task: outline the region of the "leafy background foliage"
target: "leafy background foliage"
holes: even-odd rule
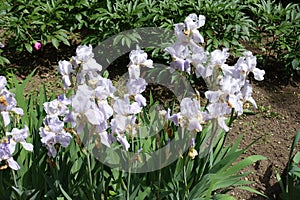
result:
[[[78,1],[70,0],[49,0],[39,1],[19,0],[15,1],[9,0],[2,0],[0,7],[0,36],[9,47],[15,48],[19,51],[25,50],[32,52],[34,42],[39,41],[44,45],[50,43],[57,49],[61,43],[68,45],[73,42],[79,42],[97,45],[107,38],[123,31],[141,27],[161,27],[169,29],[173,29],[173,24],[183,21],[187,13],[193,13],[204,14],[207,19],[201,33],[206,39],[206,46],[208,50],[224,47],[229,48],[235,57],[246,47],[241,44],[253,42],[264,49],[255,53],[260,54],[262,63],[267,66],[271,58],[281,61],[284,65],[283,70],[292,75],[299,70],[299,32],[300,12],[298,4],[283,5],[270,0],[236,0],[232,1],[212,0],[184,0],[180,1],[164,0],[160,1],[152,0],[118,0],[114,1],[106,0],[99,1],[93,0],[82,0]],[[122,44],[129,45],[134,38],[123,37]],[[9,62],[0,56],[0,65]]]
[[[253,40],[256,44],[261,46],[263,62],[265,66],[272,65],[270,61],[272,59],[282,63],[284,67],[283,70],[285,70],[289,73],[293,75],[294,70],[299,73],[299,67],[300,59],[299,61],[300,49],[299,51],[300,45],[300,8],[299,4],[289,4],[284,7],[281,3],[275,4],[270,0],[262,0],[258,3],[254,3],[250,8],[253,18],[253,20],[257,22],[255,29],[255,31],[252,35]]]

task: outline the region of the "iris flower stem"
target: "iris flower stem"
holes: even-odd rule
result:
[[[87,156],[88,168],[89,174],[89,178],[91,189],[90,187],[91,191],[92,199],[95,200],[93,189],[93,183],[91,171],[91,164],[90,159],[90,155],[88,152]]]
[[[130,188],[131,174],[131,167],[129,167],[128,175],[127,190],[127,200],[130,200]]]
[[[129,162],[128,178],[127,187],[127,200],[131,199],[130,198],[130,188],[131,174],[131,167]],[[132,149],[134,152],[134,142],[132,137],[131,140]],[[131,134],[133,134],[132,131]]]
[[[157,194],[158,198],[159,198],[161,190],[160,185],[161,187],[161,169],[159,169],[159,173],[158,176],[159,174],[158,179],[158,196]]]
[[[93,182],[91,168],[90,151],[89,153],[90,142],[90,138],[88,138],[88,143],[86,151],[87,160],[88,164],[88,168],[89,178],[91,194],[93,200],[95,200],[94,192],[93,187]],[[93,128],[91,132],[94,132],[94,128]]]
[[[235,114],[235,109],[233,108],[232,107],[230,119],[228,125],[228,127],[231,127],[233,122],[237,117]],[[226,132],[224,138],[222,145],[222,147],[223,147],[227,138],[228,132]]]
[[[212,167],[213,163],[213,142],[214,138],[217,133],[218,129],[218,123],[217,119],[213,119],[212,122],[211,137],[209,146],[210,160],[210,167]]]
[[[188,157],[184,157],[184,161],[183,172],[184,180],[185,190],[184,190],[185,192],[184,199],[187,199],[188,197],[189,191],[187,190],[188,186],[187,180],[186,169],[186,165],[188,164],[188,160],[187,162],[185,161],[189,158]],[[184,130],[183,128],[183,133],[185,133]]]
[[[185,193],[184,199],[185,199],[189,196],[187,196],[188,194],[187,187],[189,185],[187,185],[186,170],[186,164],[184,161],[184,165],[183,172],[184,177],[185,191],[184,189]]]
[[[15,171],[12,169],[12,171],[14,182],[16,188],[18,188],[18,184],[17,184]]]

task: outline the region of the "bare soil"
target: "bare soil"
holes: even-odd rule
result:
[[[286,168],[289,157],[290,147],[296,133],[300,128],[300,86],[299,81],[284,81],[274,73],[270,73],[270,75],[266,77],[267,79],[260,83],[254,83],[254,93],[253,95],[259,107],[255,115],[244,115],[235,121],[229,137],[233,139],[237,137],[240,134],[245,134],[241,146],[245,146],[249,144],[258,137],[262,137],[247,151],[246,156],[257,154],[265,156],[267,160],[258,162],[253,166],[252,166],[247,169],[254,172],[246,178],[255,182],[252,187],[263,193],[271,199],[280,199],[281,190],[276,175],[277,172],[283,179],[287,176]],[[267,199],[263,197],[251,194],[247,192],[239,190],[234,190],[233,193],[239,199]],[[293,152],[300,151],[299,144],[294,150]]]

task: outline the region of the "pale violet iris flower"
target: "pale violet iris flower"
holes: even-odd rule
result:
[[[175,33],[177,40],[172,46],[165,48],[165,51],[169,53],[172,57],[173,61],[171,62],[170,67],[171,72],[175,70],[187,72],[189,74],[191,74],[191,63],[197,66],[197,61],[206,59],[206,53],[203,48],[198,44],[204,42],[204,38],[197,29],[201,27],[205,24],[205,17],[202,15],[197,16],[197,15],[193,13],[188,16],[183,23],[175,24]],[[193,56],[193,54],[197,54],[197,56]],[[199,75],[199,69],[198,72]]]
[[[175,125],[179,125],[188,129],[186,130],[200,132],[202,129],[202,125],[200,125],[204,122],[203,117],[201,110],[200,104],[198,100],[193,98],[183,98],[180,104],[180,112],[172,115],[170,117],[170,112],[169,108],[166,114],[166,118],[174,122]]]
[[[199,33],[198,29],[203,26],[204,26],[205,22],[205,16],[201,15],[198,16],[194,13],[190,14],[186,18],[184,22],[185,27],[184,34],[189,35],[190,35],[195,42],[199,43],[203,43],[204,41],[204,40],[203,36]]]
[[[211,51],[210,58],[210,64],[214,65],[218,65],[220,66],[225,63],[226,60],[229,56],[228,49],[226,48],[225,47],[222,51],[218,49],[213,51],[212,53]]]
[[[231,111],[230,107],[225,103],[212,103],[207,106],[208,115],[206,115],[206,120],[215,119],[217,119],[218,123],[218,124],[221,128],[227,132],[229,131],[229,127],[226,124],[226,117],[223,117],[226,115],[230,113]]]
[[[114,103],[113,106],[113,110],[118,114],[126,116],[129,115],[136,114],[140,112],[141,112],[142,108],[137,102],[130,103],[130,100],[129,95],[125,95],[123,99],[121,98],[117,98]]]
[[[140,68],[143,67],[153,68],[153,62],[151,59],[147,59],[147,53],[146,53],[142,50],[138,49],[130,52],[129,56],[130,60],[130,62],[128,65],[129,78],[132,79],[138,79],[140,76]]]
[[[14,99],[14,94],[7,90],[6,88],[6,84],[7,82],[5,77],[1,76],[0,77],[0,111],[4,122],[4,126],[7,126],[10,122],[10,112],[13,112],[19,115],[23,115],[23,111],[21,108],[15,107],[17,106],[17,102],[15,98]]]
[[[9,141],[4,141],[6,142],[0,142],[0,162],[5,161],[6,161],[9,167],[14,170],[19,170],[20,168],[20,167],[16,161],[14,160],[12,156],[13,152],[10,151],[9,145]]]
[[[244,54],[244,57],[241,57],[238,62],[238,63],[240,62],[245,63],[248,67],[248,73],[251,72],[254,74],[254,78],[259,81],[262,81],[264,79],[265,71],[263,70],[261,70],[256,67],[257,63],[256,58],[257,57],[253,56],[252,52],[248,51],[246,51],[242,54]]]
[[[62,60],[64,61],[59,61],[58,70],[62,76],[62,80],[64,88],[65,89],[66,89],[71,86],[71,73],[73,72],[72,65],[69,61],[68,61]]]
[[[129,79],[126,85],[128,92],[128,94],[132,95],[136,96],[134,95],[141,94],[146,88],[147,84],[145,80],[146,79],[140,78],[136,79]]]
[[[180,113],[183,119],[182,118],[182,123],[186,123],[183,125],[188,127],[186,128],[190,131],[194,131],[198,132],[202,130],[201,122],[202,123],[204,122],[199,101],[197,99],[187,98],[183,98],[180,104]]]
[[[23,129],[13,128],[11,132],[6,132],[6,137],[2,138],[0,142],[0,162],[2,161],[6,161],[9,167],[14,170],[18,170],[21,168],[20,167],[16,161],[14,160],[12,156],[15,150],[17,143],[21,144],[25,150],[29,151],[33,151],[33,145],[27,142],[26,143],[26,139],[29,135],[28,127],[26,125]]]
[[[94,57],[94,53],[92,51],[92,47],[90,44],[89,46],[85,45],[81,45],[77,47],[76,52],[76,58],[75,56],[76,60],[77,60],[81,62],[86,62],[90,59]]]
[[[69,112],[68,104],[69,106],[71,103],[72,102],[68,99],[67,99],[65,95],[58,95],[60,96],[56,99],[49,102],[46,102],[43,104],[45,112],[47,113],[47,115],[51,116],[55,115],[60,116],[66,116]]]
[[[89,123],[93,125],[99,125],[103,122],[104,118],[103,113],[100,112],[99,109],[96,104],[95,99],[95,93],[93,89],[86,85],[79,85],[77,91],[75,95],[72,99],[72,111],[74,114],[82,124],[83,126],[85,123]]]
[[[23,148],[28,151],[33,151],[33,145],[31,143],[27,143],[26,140],[26,139],[29,135],[29,131],[27,126],[26,125],[23,129],[13,128],[11,132],[6,132],[6,136],[11,137],[10,140],[9,147],[11,150],[11,152],[14,152],[15,150],[15,146],[18,142],[19,143],[23,146]]]
[[[103,100],[108,98],[109,97],[114,97],[114,95],[113,95],[116,90],[116,89],[113,85],[111,80],[107,79],[108,78],[99,77],[99,79],[97,81],[95,90],[96,96],[99,100]]]
[[[48,150],[48,155],[52,157],[56,157],[57,151],[55,147],[56,144],[60,144],[61,146],[66,147],[68,146],[72,138],[71,134],[65,131],[64,126],[64,122],[60,121],[60,120],[57,116],[53,116],[51,117],[49,116],[44,119],[44,127],[39,128],[39,133],[41,137],[41,140],[42,144],[46,146]]]

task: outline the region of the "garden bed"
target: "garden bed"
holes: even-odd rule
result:
[[[276,176],[276,171],[284,177],[286,174],[286,167],[292,139],[297,131],[300,127],[300,82],[295,77],[294,80],[283,77],[278,72],[270,70],[266,72],[266,79],[262,82],[253,82],[254,92],[253,96],[257,103],[259,109],[255,110],[251,109],[254,113],[244,114],[234,121],[232,128],[228,137],[229,141],[236,139],[241,134],[245,134],[242,142],[242,146],[246,146],[258,138],[261,137],[246,153],[247,156],[259,154],[267,157],[267,160],[259,161],[248,169],[254,172],[246,177],[247,179],[256,182],[251,186],[266,195],[271,199],[278,199],[278,196],[281,192]],[[33,92],[38,93],[40,85],[45,84],[50,95],[54,91],[58,94],[62,89],[60,82],[60,75],[57,74],[57,60],[68,58],[75,53],[76,46],[71,47],[63,46],[59,51],[52,47],[45,46],[42,53],[34,51],[33,55],[28,54],[23,57],[14,57],[9,50],[6,56],[11,60],[11,66],[19,78],[22,79],[28,75],[36,66],[38,68],[29,84],[26,91],[29,93]],[[234,190],[230,192],[238,199],[264,199],[266,198],[241,190]],[[115,69],[110,67],[111,74],[118,74],[121,69]],[[157,96],[156,99],[166,98]],[[26,70],[20,71],[21,68]],[[295,150],[300,150],[300,147]]]
[[[300,180],[300,149],[297,143],[300,137],[300,113],[299,4],[282,5],[271,0],[229,1],[154,1],[150,4],[148,0],[134,1],[89,1],[79,2],[41,1],[31,2],[6,0],[0,6],[0,106],[2,118],[0,122],[1,133],[0,144],[0,193],[3,198],[29,199],[113,199],[123,197],[129,199],[232,199],[230,195],[238,199],[298,199]],[[165,49],[166,39],[172,37],[166,33],[175,26],[176,43]],[[119,57],[110,64],[104,64],[106,58]],[[156,63],[169,66],[175,73],[170,74],[167,68],[162,68]],[[154,32],[140,27],[156,27]],[[195,90],[189,90],[180,86],[192,86]],[[160,32],[158,27],[163,27],[164,32]]]

